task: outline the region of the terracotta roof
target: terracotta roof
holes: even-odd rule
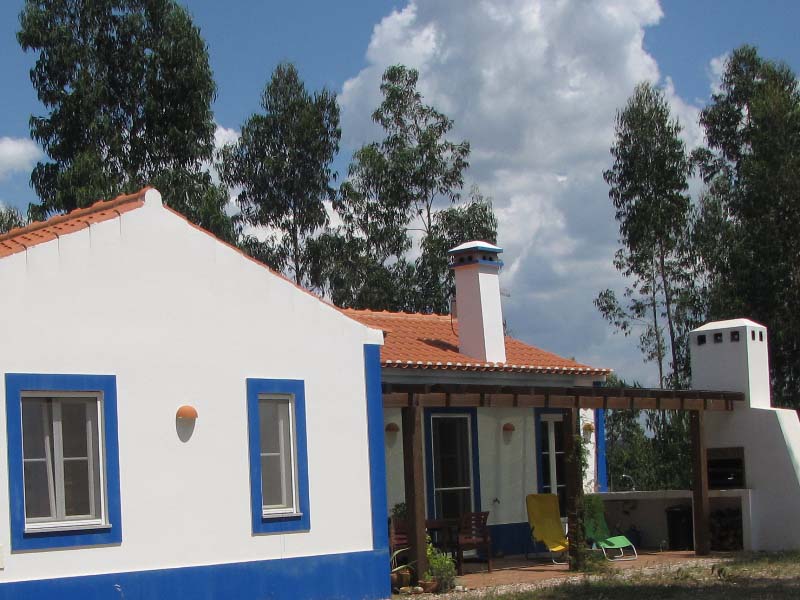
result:
[[[486,371],[599,375],[609,373],[610,369],[594,368],[526,344],[509,336],[505,338],[507,359],[505,363],[485,363],[458,352],[458,322],[447,315],[383,312],[346,309],[344,313],[370,327],[381,329],[385,334],[385,340],[381,355],[384,367]]]
[[[87,207],[74,210],[66,214],[55,216],[43,222],[35,222],[21,228],[15,228],[4,234],[0,235],[0,258],[24,251],[29,247],[57,239],[61,236],[89,227],[93,223],[97,223],[115,218],[126,212],[136,209],[144,205],[144,195],[150,188],[145,188],[133,194],[120,196],[112,200],[99,201]]]

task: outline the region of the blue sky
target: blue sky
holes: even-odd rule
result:
[[[447,0],[315,2],[270,2],[199,0],[186,3],[206,41],[219,91],[213,111],[224,140],[234,137],[243,120],[258,107],[260,93],[274,66],[285,59],[296,63],[309,88],[328,87],[341,95],[344,149],[337,165],[344,167],[353,148],[376,135],[368,117],[378,100],[378,81],[384,66],[398,61],[419,68],[424,95],[456,120],[456,134],[470,139],[474,151],[469,181],[493,198],[500,221],[499,241],[506,249],[503,286],[512,293],[504,306],[512,329],[521,339],[588,362],[617,369],[622,375],[652,382],[653,367],[642,364],[631,340],[615,336],[597,315],[591,301],[599,289],[623,285],[610,266],[617,235],[601,173],[608,165],[615,109],[622,105],[637,81],[645,78],[665,86],[674,111],[686,126],[685,139],[690,146],[702,141],[695,117],[709,97],[716,59],[742,43],[756,44],[764,56],[785,60],[796,72],[800,68],[799,1],[725,0],[578,0],[556,4],[545,0]],[[21,0],[0,2],[0,62],[4,84],[0,97],[0,202],[24,208],[35,197],[27,182],[37,152],[27,140],[29,115],[41,112],[27,74],[34,57],[21,52],[15,39]]]

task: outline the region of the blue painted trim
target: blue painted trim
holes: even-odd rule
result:
[[[596,478],[599,492],[608,492],[607,473],[606,450],[605,419],[605,409],[595,409],[594,415],[595,421],[596,462]]]
[[[0,600],[51,600],[55,598],[66,600],[104,600],[125,598],[129,600],[216,600],[229,598],[239,600],[341,600],[355,598],[370,600],[390,598],[388,551],[368,551],[352,553],[211,565],[6,583],[0,583]]]
[[[122,524],[120,502],[118,427],[116,377],[112,375],[40,374],[7,373],[5,377],[10,511],[12,551],[38,550],[86,546],[120,544],[122,539]],[[102,406],[107,513],[109,528],[25,533],[24,483],[22,445],[21,392],[56,392],[60,391],[102,393]]]
[[[304,382],[299,380],[263,379],[247,378],[247,388],[248,429],[250,472],[252,530],[254,534],[308,531],[311,525],[310,516],[308,477],[308,462]],[[264,517],[262,513],[263,500],[261,486],[260,434],[258,404],[259,394],[271,394],[292,394],[294,398],[297,463],[297,480],[300,515],[280,515]]]
[[[389,543],[387,525],[388,519],[385,450],[383,415],[383,404],[381,378],[380,345],[364,344],[364,359],[366,394],[370,473],[370,483],[372,515],[373,550],[388,550]]]
[[[497,524],[489,526],[492,539],[492,550],[495,554],[508,556],[511,555],[520,555],[530,552],[536,552],[540,549],[533,542],[530,527],[528,522],[517,523]]]
[[[452,408],[433,408],[425,409],[425,436],[426,458],[426,490],[428,518],[436,518],[435,507],[433,476],[432,424],[432,416],[436,414],[455,414],[470,415],[471,428],[473,500],[474,511],[481,512],[481,499],[479,447],[478,440],[477,408]]]
[[[538,493],[544,493],[542,465],[542,456],[540,435],[541,433],[541,415],[546,414],[565,414],[565,409],[549,408],[534,408],[534,418],[535,436],[534,438],[536,446],[537,486]]]

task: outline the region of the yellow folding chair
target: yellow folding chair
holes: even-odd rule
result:
[[[567,564],[567,561],[557,561],[554,555],[567,553],[568,547],[568,542],[562,526],[557,494],[531,494],[526,496],[526,505],[530,529],[533,540],[543,542],[548,549],[554,564]]]

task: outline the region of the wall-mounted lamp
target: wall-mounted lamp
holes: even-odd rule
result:
[[[399,432],[400,429],[397,423],[391,422],[385,426],[385,432],[388,433],[395,433]]]
[[[515,427],[513,423],[507,422],[502,427],[502,431],[505,433],[510,433],[515,431]]]
[[[176,418],[183,420],[196,420],[198,417],[198,413],[196,409],[192,406],[188,405],[184,405],[179,407],[176,414]]]

